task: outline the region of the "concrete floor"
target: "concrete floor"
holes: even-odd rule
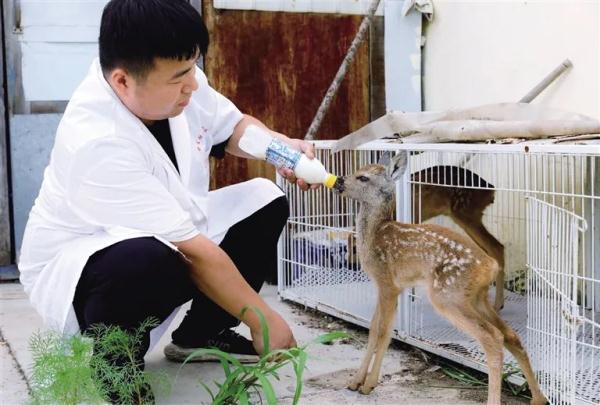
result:
[[[391,347],[386,354],[380,384],[371,395],[366,396],[350,391],[345,388],[351,374],[359,364],[365,348],[367,332],[321,314],[309,311],[279,300],[274,286],[267,286],[260,294],[290,322],[297,340],[301,344],[321,334],[335,330],[346,330],[355,337],[355,341],[330,345],[317,345],[310,348],[301,404],[335,405],[346,404],[422,404],[451,405],[485,403],[486,390],[463,386],[447,377],[433,364],[428,364],[417,351]],[[1,283],[0,288],[0,354],[2,362],[0,380],[0,405],[26,404],[28,397],[27,377],[32,361],[28,348],[28,339],[34,332],[44,329],[41,320],[29,304],[21,286],[17,283]],[[210,398],[200,385],[199,381],[209,384],[224,379],[219,363],[192,364],[182,367],[178,364],[169,362],[163,356],[162,349],[169,340],[170,333],[167,333],[152,352],[146,356],[147,370],[164,371],[175,381],[170,397],[157,399],[159,404],[210,404]],[[295,379],[290,368],[281,371],[281,381],[273,381],[280,404],[290,404],[293,398]],[[510,397],[504,397],[503,402],[509,404],[520,404],[526,401]],[[171,328],[176,325],[184,312],[180,311]],[[247,330],[240,326],[240,332],[247,334]]]

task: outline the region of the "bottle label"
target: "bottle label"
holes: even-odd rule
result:
[[[273,139],[268,146],[266,153],[266,161],[278,168],[285,168],[294,170],[301,157],[301,152],[295,150],[277,139]]]

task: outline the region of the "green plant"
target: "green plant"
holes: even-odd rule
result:
[[[126,331],[116,326],[109,326],[102,324],[98,324],[92,327],[88,334],[94,338],[94,355],[91,361],[91,365],[95,373],[96,381],[104,387],[112,401],[122,404],[141,404],[154,402],[154,396],[151,385],[157,394],[164,395],[169,393],[171,386],[168,376],[165,372],[152,373],[144,371],[143,366],[140,362],[139,350],[142,346],[145,332],[159,324],[157,320],[149,318],[132,332]]]
[[[161,394],[169,392],[170,382],[165,373],[149,373],[144,371],[137,359],[145,331],[158,324],[155,320],[148,319],[131,333],[116,326],[96,325],[84,335],[65,337],[54,332],[36,333],[30,340],[30,349],[33,355],[34,363],[31,382],[33,404],[77,404],[81,403],[94,404],[110,402],[117,402],[121,404],[140,404],[154,401],[151,385]]]
[[[104,402],[105,393],[102,391],[102,387],[97,385],[94,380],[94,373],[90,365],[93,348],[93,343],[91,339],[80,336],[74,336],[67,338],[53,332],[35,333],[30,340],[29,346],[33,356],[34,363],[30,382],[33,404],[65,404],[69,405],[81,403],[87,403],[94,404]]]
[[[441,368],[442,372],[449,377],[457,381],[459,381],[469,386],[469,388],[485,388],[489,384],[486,377],[481,378],[466,370],[449,364],[443,364]],[[509,378],[513,375],[521,373],[520,369],[511,365],[505,365],[502,376],[503,390],[514,396],[529,399],[532,397],[528,395],[528,386],[526,382],[522,386],[518,387],[509,382]]]
[[[269,350],[269,335],[268,326],[263,314],[259,310],[252,308],[260,319],[265,350],[259,361],[255,364],[243,364],[229,354],[216,348],[200,349],[190,354],[182,366],[195,357],[210,354],[218,357],[226,378],[222,383],[214,382],[218,389],[216,393],[202,381],[199,382],[211,397],[213,405],[250,404],[250,398],[253,393],[257,395],[262,404],[263,394],[268,405],[274,405],[278,403],[270,378],[279,379],[278,370],[287,365],[292,365],[296,379],[296,383],[293,404],[297,404],[302,392],[302,376],[305,369],[308,356],[306,349],[313,344],[328,343],[338,339],[347,338],[348,334],[344,332],[332,332],[317,337],[306,345],[289,349],[275,350]]]
[[[512,277],[506,281],[506,288],[512,291],[521,295],[525,295],[528,291],[527,278],[527,268],[520,268],[512,271]]]

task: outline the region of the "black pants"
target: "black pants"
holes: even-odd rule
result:
[[[190,279],[188,267],[179,254],[153,237],[126,240],[99,251],[89,258],[76,288],[74,307],[81,330],[85,331],[95,324],[116,325],[128,330],[136,329],[146,318],[153,317],[161,321],[165,320],[175,308],[191,299],[192,305],[179,327],[171,335],[175,343],[192,347],[224,329],[237,325],[240,321],[227,313],[200,292]],[[285,197],[280,197],[242,221],[230,228],[220,246],[229,256],[252,288],[259,292],[267,274],[276,274],[277,264],[277,241],[289,215],[289,207]],[[149,333],[146,333],[140,352],[140,364],[149,346]]]

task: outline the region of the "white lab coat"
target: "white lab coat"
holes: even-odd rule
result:
[[[59,125],[49,164],[45,171],[41,190],[28,219],[19,261],[22,284],[32,304],[40,314],[48,327],[67,334],[77,333],[79,329],[72,305],[75,288],[88,258],[97,251],[123,240],[143,236],[152,236],[174,248],[170,242],[186,240],[202,233],[218,244],[230,227],[283,194],[277,186],[265,179],[256,179],[209,193],[209,153],[212,146],[226,140],[242,117],[241,113],[230,101],[210,87],[202,70],[196,69],[196,76],[199,86],[183,113],[169,121],[179,173],[163,149],[141,121],[123,105],[102,76],[100,65],[97,59],[92,65],[87,76],[75,92]]]

